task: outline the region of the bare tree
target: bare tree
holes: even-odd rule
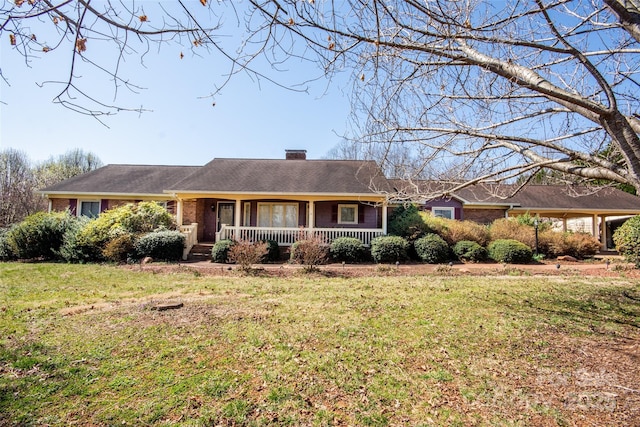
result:
[[[176,2],[177,7],[154,17],[155,27],[151,26],[141,3],[104,1],[98,10],[87,1],[15,1],[16,6],[0,11],[2,33],[11,32],[11,43],[28,58],[35,48],[72,45],[73,62],[63,94],[72,95],[59,101],[93,115],[98,112],[75,104],[74,67],[82,60],[106,72],[118,87],[131,84],[117,73],[122,56],[137,54],[143,56],[151,44],[174,41],[218,51],[230,61],[230,76],[266,60],[277,69],[290,58],[315,61],[326,74],[347,70],[353,73],[353,139],[372,145],[408,149],[421,164],[398,168],[406,178],[442,177],[437,172],[447,171],[445,178],[457,181],[453,188],[480,182],[494,183],[548,169],[587,180],[608,180],[640,188],[640,116],[638,99],[640,55],[640,12],[637,0],[530,0],[392,1],[250,0],[238,10],[233,2],[199,2],[208,7],[195,10],[197,3]],[[221,16],[228,11],[247,27],[238,52],[216,42]],[[21,23],[31,19],[56,23],[60,41],[44,45]],[[89,57],[89,44],[101,42],[115,45],[118,56],[114,66],[103,66]]]
[[[8,226],[23,219],[26,216],[33,213],[37,210],[37,197],[34,192],[35,188],[35,181],[30,167],[30,163],[25,153],[14,149],[0,150],[0,228]]]
[[[38,188],[43,188],[54,184],[61,181],[96,169],[102,166],[103,164],[99,157],[93,153],[83,151],[82,149],[76,148],[56,157],[52,157],[34,168],[34,175]]]

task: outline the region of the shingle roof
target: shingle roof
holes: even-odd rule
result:
[[[586,210],[640,210],[640,198],[615,188],[608,187],[598,188],[575,185],[527,185],[514,194],[518,187],[513,185],[479,185],[467,186],[449,195],[462,201],[468,205],[492,205],[513,206],[523,209]],[[423,194],[435,194],[445,192],[447,188],[452,188],[456,184],[445,184],[432,181],[421,181],[410,184],[395,179],[392,184],[396,188],[408,194],[421,192]]]
[[[162,194],[167,187],[182,179],[201,168],[200,166],[167,166],[145,165],[108,165],[93,171],[69,179],[42,189],[43,193],[71,193],[122,194]]]
[[[277,160],[255,159],[214,159],[192,175],[165,189],[178,192],[242,192],[265,193],[310,194],[316,193],[339,194],[371,194],[375,192],[372,188],[387,190],[387,181],[376,163],[371,161],[321,160]]]

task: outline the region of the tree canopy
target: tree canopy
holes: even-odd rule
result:
[[[145,55],[151,44],[173,41],[203,52],[217,52],[229,62],[229,78],[239,70],[276,80],[278,75],[260,71],[259,65],[268,62],[276,70],[290,59],[314,61],[323,73],[350,72],[352,77],[353,126],[349,139],[378,148],[372,150],[384,163],[387,153],[403,153],[400,158],[412,160],[402,167],[394,163],[393,173],[404,179],[435,178],[463,185],[511,180],[519,176],[534,176],[539,170],[548,169],[584,180],[612,181],[640,188],[640,115],[638,97],[640,54],[640,10],[636,1],[539,0],[494,2],[486,0],[444,1],[386,1],[254,0],[238,5],[231,2],[176,2],[176,8],[164,8],[150,21],[141,3],[131,1],[91,3],[84,1],[16,1],[0,10],[2,41],[7,37],[17,52],[29,57],[33,52],[65,47],[73,52],[68,81],[60,99],[67,106],[94,115],[116,106],[98,103],[98,109],[84,106],[76,97],[79,92],[92,102],[90,92],[75,85],[74,69],[81,61],[92,64],[125,87],[133,83],[118,76],[118,64],[125,55]],[[105,65],[96,59],[99,50],[91,51],[90,44],[109,43],[119,54],[114,63]],[[57,39],[42,42],[26,23],[32,21],[56,27]],[[244,36],[235,47],[221,42],[219,37],[231,31],[230,26],[242,26]]]

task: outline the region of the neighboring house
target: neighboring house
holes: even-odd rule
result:
[[[374,237],[386,234],[388,206],[411,200],[436,216],[488,224],[498,218],[528,214],[558,220],[566,231],[569,221],[586,218],[591,226],[591,233],[603,242],[609,241],[613,229],[606,226],[608,218],[640,214],[640,198],[613,188],[603,188],[596,192],[580,186],[527,185],[514,194],[516,187],[507,185],[477,185],[450,192],[452,185],[431,181],[412,182],[386,179],[376,162],[348,160],[306,160],[306,150],[287,150],[285,160],[243,159],[215,159],[203,166],[109,165],[40,190],[49,198],[50,210],[69,210],[78,215],[96,216],[102,211],[130,202],[152,200],[163,204],[175,217],[182,230],[188,234],[190,244],[197,242],[213,242],[222,239],[275,240],[282,246],[290,246],[305,230],[320,235],[329,241],[342,236],[357,237],[367,245]],[[449,196],[425,199],[424,194],[444,194]]]
[[[203,166],[156,166],[110,165],[46,188],[40,191],[50,199],[50,210],[68,209],[79,215],[96,215],[107,209],[130,202],[153,200],[165,204],[170,212],[174,213],[181,229],[200,241],[211,242],[226,238],[251,240],[266,239],[274,240],[284,247],[295,242],[303,230],[323,235],[328,241],[343,236],[354,236],[368,244],[373,237],[386,234],[387,212],[384,193],[388,193],[388,182],[375,162],[339,160],[307,160],[305,150],[287,150],[286,160],[240,159],[215,159]]]

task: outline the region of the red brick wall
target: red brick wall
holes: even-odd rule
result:
[[[481,209],[463,208],[463,219],[473,221],[482,224],[489,224],[498,219],[505,217],[505,209]]]

